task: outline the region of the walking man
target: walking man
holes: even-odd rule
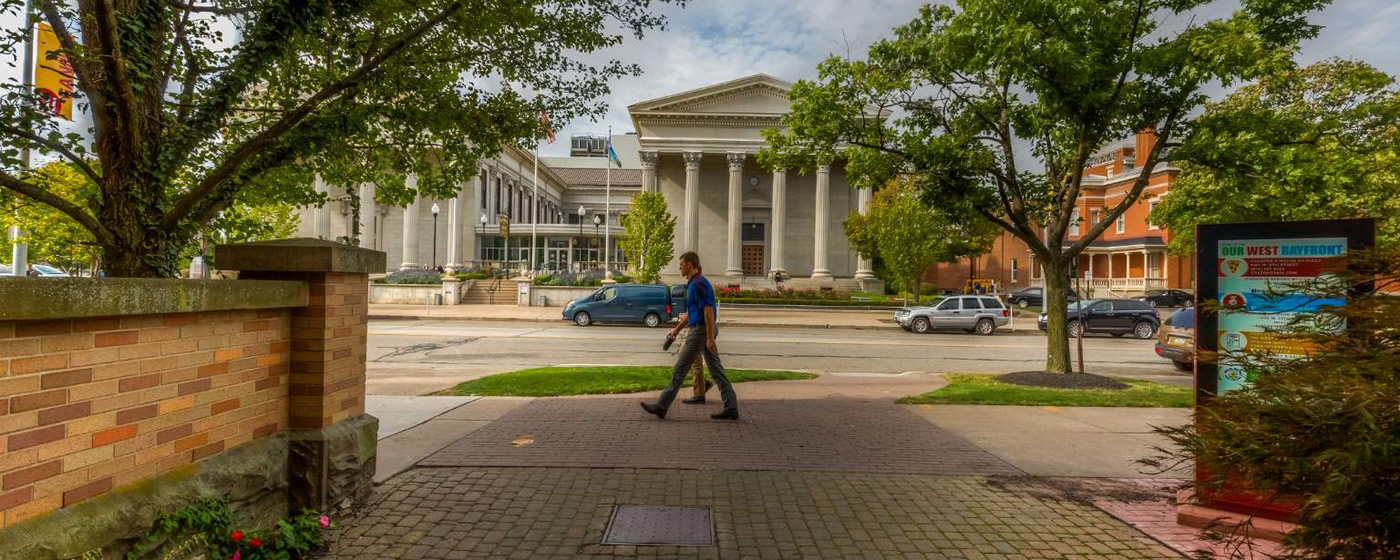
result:
[[[712,285],[702,275],[702,268],[695,252],[687,252],[680,256],[680,271],[688,279],[685,320],[676,326],[668,336],[675,337],[683,327],[690,327],[673,369],[672,379],[654,404],[645,402],[640,403],[644,410],[663,419],[674,400],[698,355],[703,356],[706,366],[720,391],[724,407],[721,412],[711,415],[713,419],[739,419],[737,397],[726,375],[717,352],[716,338],[717,303]]]

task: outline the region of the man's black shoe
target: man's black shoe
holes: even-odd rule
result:
[[[740,417],[737,409],[731,409],[726,409],[719,413],[710,415],[712,419],[721,420],[736,420]]]
[[[645,402],[641,402],[641,407],[647,412],[656,416],[661,419],[665,418],[667,411],[653,404]]]
[[[680,401],[684,404],[705,404],[707,400],[703,397],[695,397],[683,399]]]

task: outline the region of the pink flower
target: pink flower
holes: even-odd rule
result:
[[[320,524],[322,528],[327,528],[330,523],[329,516],[322,515],[319,519]]]
[[[234,555],[227,560],[241,560],[241,551],[235,551]]]

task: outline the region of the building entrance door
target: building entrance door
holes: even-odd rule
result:
[[[565,270],[568,265],[568,248],[554,248],[552,247],[547,249],[546,256],[546,270],[557,271]]]
[[[762,276],[765,274],[764,265],[764,246],[755,244],[742,245],[741,261],[744,275],[749,276]]]

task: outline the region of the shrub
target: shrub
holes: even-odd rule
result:
[[[202,557],[218,560],[234,559],[243,560],[281,560],[306,558],[309,554],[323,546],[322,532],[333,526],[328,517],[311,510],[303,510],[302,514],[278,521],[273,529],[256,528],[241,530],[235,527],[233,513],[225,496],[202,501],[159,517],[154,528],[145,535],[125,557],[129,560],[151,557],[182,557],[198,550],[203,550]]]
[[[1253,384],[1216,397],[1198,411],[1194,424],[1156,430],[1171,442],[1143,463],[1163,469],[1194,461],[1199,472],[1211,473],[1198,490],[1207,494],[1228,482],[1245,484],[1259,495],[1297,506],[1299,528],[1286,535],[1287,554],[1280,558],[1356,560],[1400,557],[1400,461],[1400,317],[1400,296],[1382,293],[1400,288],[1400,250],[1383,255],[1352,255],[1347,258],[1351,268],[1338,282],[1320,278],[1294,293],[1325,293],[1342,297],[1348,287],[1375,280],[1376,289],[1352,297],[1347,305],[1296,319],[1280,331],[1280,336],[1295,337],[1314,350],[1308,359],[1286,360],[1265,354],[1244,354]],[[1347,328],[1339,333],[1326,328],[1342,318]],[[1216,537],[1239,542],[1241,536]]]
[[[394,272],[387,275],[378,281],[378,283],[389,284],[442,284],[442,276],[439,272],[429,269],[409,269]]]

